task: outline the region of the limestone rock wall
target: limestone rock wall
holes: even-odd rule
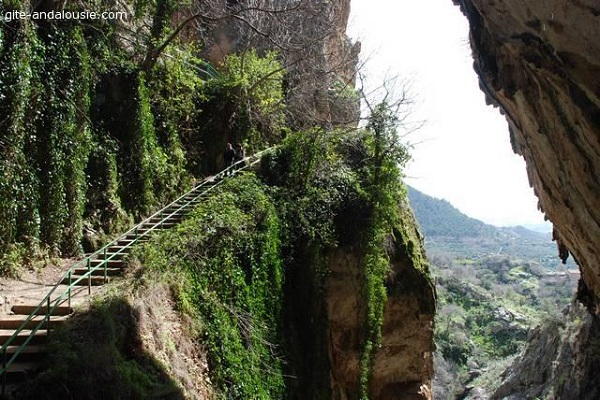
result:
[[[369,389],[369,395],[372,400],[397,399],[431,400],[431,381],[433,374],[433,324],[435,309],[435,292],[429,281],[419,272],[415,270],[405,254],[392,265],[392,275],[387,283],[388,301],[385,308],[382,332],[382,343],[375,355]],[[360,337],[364,320],[364,299],[361,293],[361,269],[360,258],[346,248],[338,248],[330,257],[327,295],[328,341],[329,351],[331,399],[357,399],[359,395],[360,358],[361,354]]]
[[[503,374],[503,381],[491,398],[496,399],[571,399],[590,400],[599,398],[600,394],[596,372],[600,365],[600,358],[598,358],[598,336],[600,332],[600,321],[598,317],[589,315],[581,305],[573,304],[557,320],[550,320],[534,330],[530,334],[528,347],[524,351]]]
[[[235,13],[239,18],[224,18],[214,26],[197,33],[207,44],[205,57],[217,67],[228,53],[254,48],[260,52],[273,49],[279,52],[286,71],[286,99],[289,125],[297,129],[301,129],[316,125],[328,127],[342,125],[356,125],[360,115],[358,98],[344,99],[336,95],[336,88],[353,88],[360,49],[360,42],[353,43],[346,34],[350,11],[350,0],[307,0],[300,2],[289,0],[254,0],[252,4],[234,1],[223,11],[224,4],[217,2],[206,2],[214,6],[206,6],[212,15],[221,16],[225,13]],[[267,12],[259,10],[274,10],[277,12]]]
[[[508,122],[514,151],[524,157],[530,182],[539,198],[539,206],[554,225],[556,238],[562,258],[568,250],[581,267],[583,283],[580,287],[579,296],[592,312],[599,313],[600,283],[600,4],[595,0],[503,0],[454,0],[468,18],[471,27],[470,36],[475,69],[479,76],[481,89],[485,92],[489,102],[500,107]]]

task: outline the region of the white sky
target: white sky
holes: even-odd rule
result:
[[[377,86],[388,76],[396,75],[409,82],[411,96],[414,101],[413,119],[426,121],[424,127],[409,136],[407,140],[416,145],[412,152],[413,158],[406,170],[408,184],[432,196],[445,199],[470,216],[498,226],[543,223],[543,215],[537,211],[537,201],[529,185],[523,159],[512,152],[506,121],[496,108],[486,106],[483,93],[479,90],[468,41],[468,22],[451,0],[425,0],[403,1],[381,0],[351,0],[350,36],[362,42],[362,57],[366,62],[367,85]]]

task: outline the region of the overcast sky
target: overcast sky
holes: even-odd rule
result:
[[[402,1],[380,0],[351,0],[350,36],[362,42],[362,58],[367,60],[366,69],[368,84],[377,85],[387,77],[396,75],[409,82],[411,96],[414,101],[412,119],[425,121],[424,127],[407,138],[416,145],[412,152],[413,158],[406,171],[408,184],[432,196],[445,199],[470,216],[499,226],[542,223],[544,217],[537,210],[537,201],[528,182],[524,161],[511,150],[507,122],[497,109],[486,105],[473,68],[468,41],[468,22],[451,0]]]

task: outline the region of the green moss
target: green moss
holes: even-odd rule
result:
[[[166,59],[160,68],[155,68],[148,76],[148,86],[151,109],[154,119],[157,141],[163,150],[167,159],[166,169],[163,179],[158,184],[161,189],[161,199],[172,198],[180,192],[182,187],[188,187],[190,182],[190,174],[197,175],[200,170],[197,166],[200,156],[198,149],[198,143],[194,143],[194,136],[197,129],[195,122],[201,110],[197,105],[204,82],[200,77],[197,66],[202,61],[193,55],[199,51],[196,46],[179,44],[166,49],[173,56]]]
[[[88,62],[85,43],[80,28],[76,26],[64,27],[49,25],[42,32],[42,39],[44,43],[44,59],[41,67],[46,75],[43,93],[45,100],[41,106],[40,125],[37,138],[38,160],[40,171],[40,234],[43,242],[66,255],[74,255],[80,252],[79,243],[81,239],[83,207],[85,203],[85,177],[84,170],[89,150],[89,135],[86,118],[82,115],[88,112],[89,100]]]
[[[297,359],[294,374],[300,376],[296,395],[305,398],[328,398],[328,382],[315,375],[327,376],[330,367],[328,358],[309,357],[305,354],[327,354],[327,339],[321,339],[326,336],[327,318],[324,301],[329,270],[322,257],[335,247],[342,245],[361,256],[362,271],[359,316],[363,319],[360,340],[361,367],[357,395],[367,399],[373,357],[381,342],[381,331],[388,290],[402,290],[408,293],[416,292],[424,313],[434,313],[431,282],[421,236],[406,201],[406,191],[401,182],[400,165],[407,160],[406,149],[398,146],[394,131],[380,125],[378,135],[372,129],[353,133],[312,130],[288,136],[276,151],[265,156],[261,163],[261,174],[270,186],[282,220],[284,259],[287,265],[286,322],[290,327],[292,357]],[[403,263],[406,267],[394,280],[390,281],[391,261]],[[305,363],[302,358],[313,360]]]
[[[36,221],[38,198],[35,166],[31,162],[31,155],[27,153],[32,143],[29,133],[34,131],[36,118],[30,107],[31,97],[36,95],[38,80],[36,69],[40,47],[33,26],[26,21],[14,21],[3,28],[2,43],[0,50],[0,114],[4,116],[0,121],[0,128],[2,135],[0,150],[0,198],[6,199],[0,202],[0,251],[3,251],[16,241],[23,241],[37,237],[39,226]],[[11,200],[26,198],[27,202]]]

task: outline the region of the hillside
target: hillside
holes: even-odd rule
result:
[[[433,198],[409,187],[408,195],[418,221],[425,236],[425,243],[436,281],[439,298],[435,337],[437,346],[434,391],[436,398],[454,399],[457,395],[477,392],[487,397],[501,382],[500,373],[525,346],[530,332],[537,326],[550,318],[558,318],[562,311],[571,301],[579,276],[576,269],[561,264],[557,257],[556,247],[547,234],[538,233],[522,227],[496,227],[466,216],[447,201]],[[477,391],[465,390],[477,386]]]
[[[550,235],[530,230],[522,226],[508,227],[497,227],[469,217],[453,206],[446,200],[433,198],[409,186],[408,196],[416,216],[426,240],[426,245],[431,254],[439,252],[443,254],[449,254],[462,258],[476,259],[490,255],[502,255],[534,261],[545,267],[555,269],[560,263],[557,248]],[[569,258],[566,266],[576,269],[576,264]]]
[[[409,186],[408,187],[408,195],[410,202],[424,234],[426,238],[433,237],[466,238],[493,237],[497,230],[492,226],[470,217],[461,212],[447,201],[443,199],[438,199],[427,195]]]
[[[202,398],[202,392],[214,392],[214,399],[329,399],[340,395],[349,398],[386,398],[391,393],[427,398],[420,393],[432,374],[433,326],[435,295],[421,239],[401,189],[397,160],[382,160],[387,173],[373,186],[371,166],[361,161],[374,155],[368,132],[355,133],[314,131],[291,135],[274,151],[264,156],[259,171],[239,173],[214,189],[176,229],[165,230],[134,252],[126,278],[96,300],[91,309],[78,312],[70,323],[52,337],[51,348],[63,350],[51,352],[47,367],[39,377],[22,387],[18,398],[61,399],[68,395],[80,399],[113,398],[147,398],[154,393],[164,393],[165,398]],[[398,376],[412,383],[398,388]],[[190,369],[190,357],[203,365]],[[366,211],[363,215],[348,211],[356,208]],[[90,393],[90,385],[102,388]],[[400,344],[408,350],[394,351]],[[183,356],[175,351],[181,345]],[[312,167],[306,171],[306,159]]]

